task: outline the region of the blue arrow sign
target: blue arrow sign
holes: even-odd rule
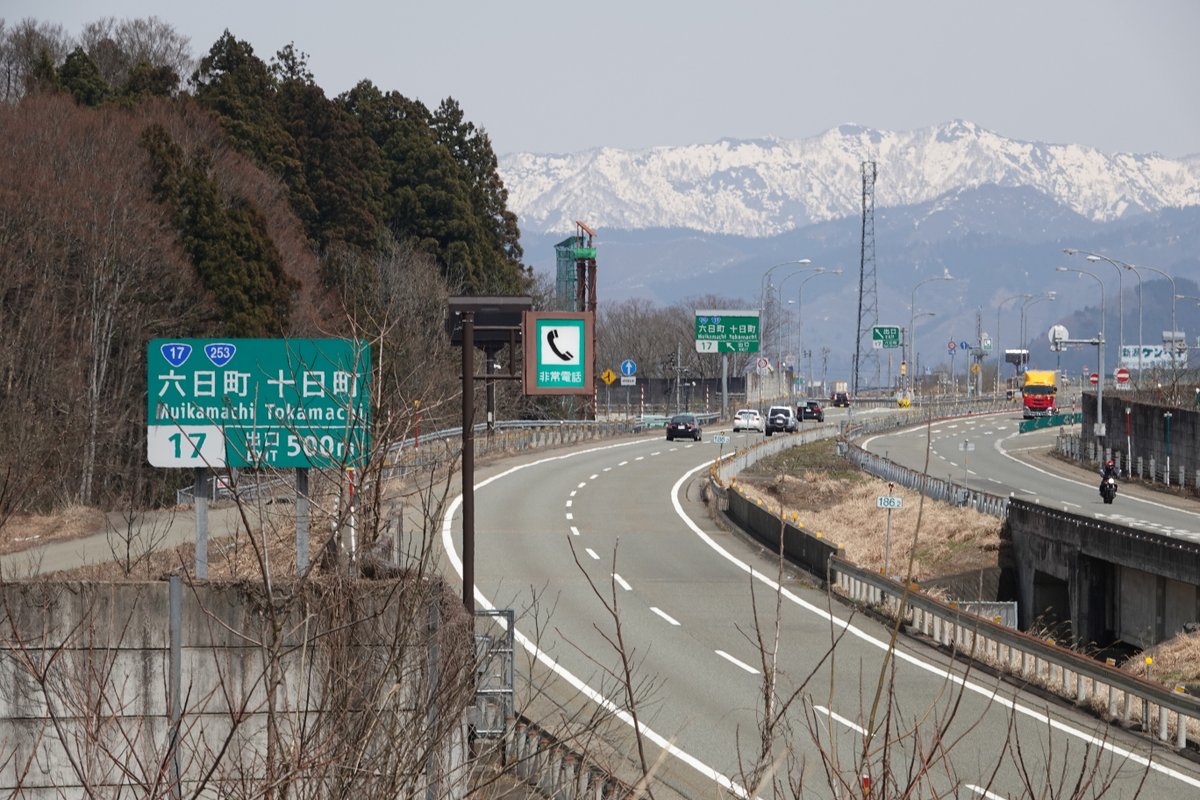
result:
[[[623,376],[629,377],[635,375],[637,367],[635,362],[631,359],[625,359],[620,365],[620,371]]]

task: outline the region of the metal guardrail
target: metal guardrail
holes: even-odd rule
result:
[[[848,600],[871,607],[894,618],[899,613],[908,628],[957,653],[988,663],[1006,674],[1043,685],[1081,705],[1087,705],[1105,717],[1131,727],[1136,721],[1144,732],[1179,749],[1200,741],[1200,698],[1137,677],[1039,637],[1016,630],[1014,622],[985,605],[943,602],[833,555],[829,560],[831,585]],[[914,490],[939,493],[958,501],[974,503],[983,513],[1007,516],[1007,498],[974,492],[951,482],[925,483],[918,473],[877,457],[862,460],[865,468],[886,471],[897,482],[912,481]],[[713,468],[710,481],[720,500],[735,475],[762,458],[784,449],[834,435],[827,431],[813,431],[808,437],[791,436],[754,445]],[[860,424],[844,425],[843,435],[862,436],[951,416],[928,409],[897,414]],[[845,440],[846,453],[870,454]]]
[[[1019,433],[1025,433],[1041,429],[1066,425],[1081,424],[1082,418],[1082,412],[1073,412],[1065,414],[1059,414],[1023,420],[1019,426]]]
[[[984,662],[1012,677],[1036,682],[1079,704],[1093,708],[1109,720],[1119,720],[1128,727],[1138,721],[1143,731],[1182,750],[1200,738],[1193,730],[1200,730],[1200,698],[1137,677],[1036,636],[1016,630],[995,620],[973,614],[965,609],[907,589],[903,584],[835,557],[831,561],[831,583],[851,601],[876,608],[894,619],[897,615],[910,629],[934,640],[940,646]]]

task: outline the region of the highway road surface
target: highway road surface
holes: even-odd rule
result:
[[[1093,784],[1078,797],[1200,797],[1200,772],[1196,765],[1058,702],[1022,692],[903,637],[889,649],[890,628],[852,613],[751,541],[712,522],[699,497],[710,464],[749,434],[734,434],[730,446],[713,444],[711,427],[701,443],[667,442],[658,434],[516,458],[480,471],[476,485],[476,601],[480,606],[516,609],[518,637],[530,656],[520,673],[535,676],[518,701],[569,712],[604,707],[620,712],[608,740],[632,758],[625,665],[629,671],[650,762],[669,752],[659,769],[661,798],[671,790],[681,797],[745,796],[745,777],[761,755],[764,696],[780,721],[767,749],[774,766],[804,787],[804,797],[835,797],[832,781],[858,782],[857,757],[872,730],[870,769],[878,783],[885,757],[902,782],[919,786],[913,797],[1067,797],[1080,775],[1111,785],[1105,795]],[[444,516],[442,539],[449,560],[461,573],[459,504],[456,500]],[[775,685],[765,689],[773,665],[778,670]],[[608,607],[618,608],[619,630]]]

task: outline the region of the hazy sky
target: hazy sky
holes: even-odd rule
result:
[[[805,138],[846,122],[892,130],[910,130],[960,117],[1019,140],[1092,145],[1106,152],[1158,152],[1172,157],[1200,152],[1200,3],[1196,0],[821,0],[646,0],[585,3],[566,0],[289,1],[209,0],[169,3],[153,0],[4,0],[0,14],[10,23],[25,17],[60,24],[72,35],[100,16],[123,18],[157,16],[190,38],[194,55],[201,56],[227,28],[266,61],[290,41],[307,55],[317,83],[332,97],[364,78],[435,107],[447,95],[459,101],[468,119],[487,131],[497,152],[573,152],[597,146],[632,148],[760,137]]]

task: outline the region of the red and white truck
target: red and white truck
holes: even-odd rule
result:
[[[1055,415],[1057,411],[1056,399],[1058,378],[1056,370],[1027,370],[1024,374],[1022,393],[1023,415],[1025,419]]]

